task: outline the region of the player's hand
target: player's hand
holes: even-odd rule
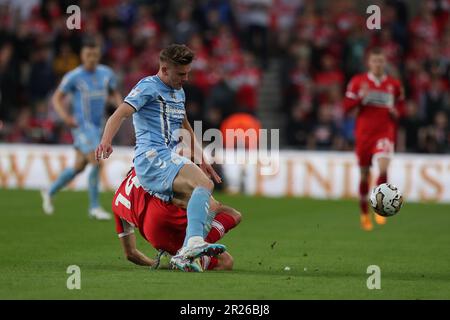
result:
[[[113,149],[111,143],[109,143],[101,142],[98,146],[95,151],[95,156],[97,161],[101,159],[106,159],[110,156],[113,151]]]
[[[210,178],[214,180],[213,181],[217,183],[221,183],[222,181],[221,177],[220,177],[210,164],[204,161],[202,161],[202,162],[200,165],[201,170]]]
[[[359,94],[359,99],[360,99],[362,104],[363,104],[365,99],[368,95],[369,91],[369,88],[366,86],[364,86],[360,89]]]
[[[78,127],[78,125],[74,117],[70,116],[67,117],[63,120],[66,125],[70,128],[74,128]]]

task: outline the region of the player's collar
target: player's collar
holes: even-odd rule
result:
[[[156,77],[158,80],[159,81],[167,88],[172,91],[176,90],[175,89],[163,82],[161,78],[160,78],[158,74],[156,74]]]
[[[93,70],[89,70],[85,68],[83,64],[80,65],[80,66],[83,71],[90,74],[94,73],[98,70],[98,66],[97,64]]]
[[[373,73],[369,72],[367,73],[368,75],[368,79],[372,81],[378,86],[384,81],[385,81],[387,77],[386,74],[382,74],[384,75],[380,78],[377,78]]]

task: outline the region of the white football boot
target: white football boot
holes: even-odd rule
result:
[[[98,220],[110,220],[111,218],[111,214],[107,212],[101,207],[95,207],[97,208],[93,208],[89,209],[89,217]]]
[[[226,251],[226,247],[222,244],[210,243],[205,242],[203,238],[199,236],[194,236],[196,237],[191,237],[188,241],[187,246],[183,247],[177,255],[180,255],[187,259],[193,260],[205,255],[213,257],[217,256]]]
[[[52,203],[52,199],[50,195],[47,190],[41,190],[40,195],[41,193],[42,201],[42,206],[44,213],[48,215],[52,215],[54,211],[54,208]]]
[[[182,255],[178,254],[174,256],[173,256],[170,261],[170,265],[172,266],[172,269],[177,269],[186,272],[203,272],[199,259],[190,260],[185,258]]]

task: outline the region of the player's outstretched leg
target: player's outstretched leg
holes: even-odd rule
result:
[[[41,194],[43,202],[43,209],[46,214],[52,214],[54,210],[52,202],[52,197],[60,190],[72,181],[75,176],[82,171],[83,171],[87,163],[87,161],[84,154],[83,154],[77,149],[75,159],[75,163],[74,167],[70,168],[66,168],[53,183],[48,190],[42,190]]]
[[[89,217],[94,219],[101,220],[110,220],[112,216],[101,207],[99,200],[99,178],[100,170],[102,163],[96,160],[94,152],[87,153],[87,159],[92,166],[92,168],[89,174],[88,181],[89,206],[89,212],[88,210]]]
[[[176,193],[186,194],[190,194],[189,200],[187,204],[187,222],[186,235],[184,241],[183,246],[178,254],[183,257],[192,260],[204,255],[214,256],[226,251],[226,246],[219,244],[211,244],[204,241],[204,229],[209,209],[209,204],[214,184],[197,166],[191,163],[183,166],[180,170],[174,181],[173,188]]]
[[[111,215],[102,208],[99,203],[99,177],[100,165],[93,165],[88,180],[88,190],[90,202],[89,209],[89,217],[99,220],[111,220]]]
[[[211,244],[204,241],[204,227],[207,219],[209,208],[209,200],[211,195],[211,191],[204,187],[196,187],[192,193],[191,197],[188,203],[187,210],[188,223],[187,227],[185,240],[183,246],[182,253],[184,257],[191,259],[197,258],[203,255],[214,256],[218,255],[226,250],[225,246],[220,244]]]
[[[379,173],[380,171],[379,176],[377,180],[377,185],[384,184],[382,183],[387,183],[388,179],[387,173],[390,161],[390,159],[386,157],[381,157],[378,159]],[[374,214],[375,218],[375,222],[380,225],[384,225],[387,221],[386,217],[381,216],[375,213]]]
[[[373,228],[371,217],[369,214],[368,202],[369,182],[369,167],[360,167],[360,175],[361,173],[360,180],[359,190],[360,200],[360,216],[361,228],[366,231],[371,231]]]
[[[76,176],[77,172],[76,168],[66,168],[59,176],[51,186],[48,190],[41,190],[42,201],[43,209],[46,214],[53,214],[54,208],[52,202],[52,197],[61,189],[65,186]]]

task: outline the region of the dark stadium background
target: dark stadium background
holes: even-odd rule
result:
[[[203,1],[125,1],[108,0],[87,1],[16,1],[0,2],[0,138],[3,142],[66,144],[71,143],[71,136],[53,110],[49,98],[64,74],[79,64],[78,53],[83,37],[96,37],[104,46],[102,62],[112,67],[118,75],[120,92],[125,96],[139,79],[157,71],[159,49],[172,42],[186,43],[197,52],[190,83],[186,88],[189,120],[203,120],[203,129],[220,126],[225,117],[237,112],[250,113],[261,121],[263,128],[281,128],[281,146],[297,149],[351,150],[353,141],[353,118],[344,118],[341,105],[346,83],[352,75],[365,70],[365,53],[373,46],[381,46],[387,53],[390,73],[402,80],[406,91],[408,114],[400,126],[397,150],[427,153],[444,153],[449,151],[449,87],[450,45],[449,2],[444,0],[410,1],[353,1],[349,0],[323,1],[300,0],[246,1],[209,0]],[[382,30],[367,30],[367,4],[378,4],[381,9]],[[81,7],[81,30],[68,30],[66,7],[75,3]],[[121,145],[132,145],[134,140],[130,121],[114,142]]]

